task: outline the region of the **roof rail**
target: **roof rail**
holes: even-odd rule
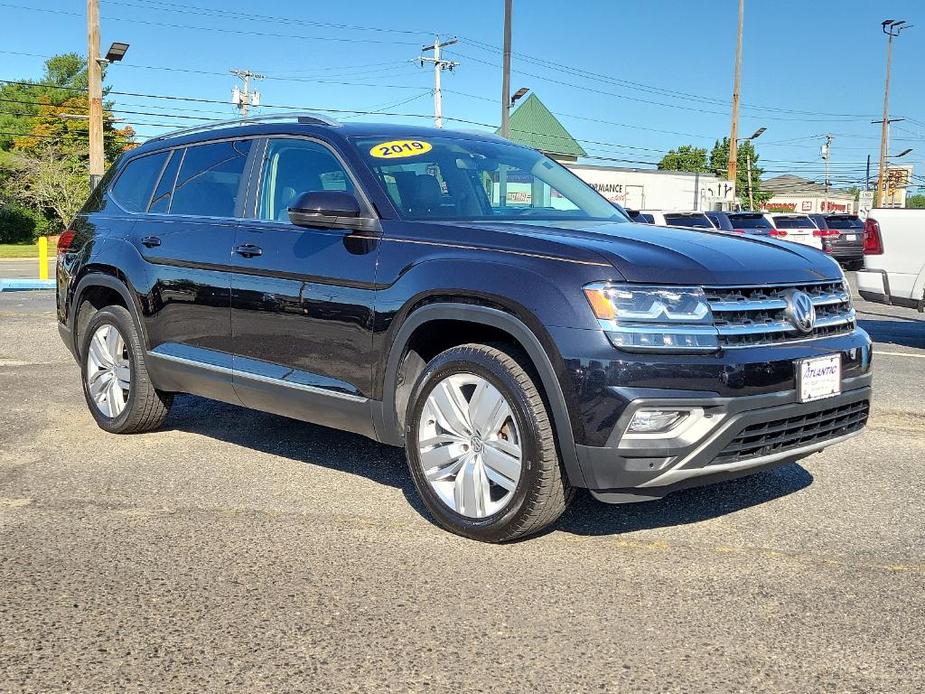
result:
[[[304,112],[300,113],[282,114],[234,119],[222,121],[217,121],[174,131],[150,138],[147,142],[158,141],[212,130],[241,125],[256,124],[267,122],[284,121],[294,120],[301,124],[323,125],[337,128],[341,123],[328,117],[314,113]]]

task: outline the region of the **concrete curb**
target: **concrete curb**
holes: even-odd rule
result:
[[[56,281],[51,279],[47,280],[29,279],[6,279],[0,278],[0,292],[9,291],[41,290],[46,289],[54,289],[56,286]]]

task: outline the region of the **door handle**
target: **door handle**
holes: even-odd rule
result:
[[[234,248],[234,252],[246,258],[249,258],[262,255],[263,252],[261,248],[252,244],[242,244]]]
[[[148,236],[141,239],[141,244],[148,248],[159,247],[161,244],[161,239],[156,236]]]

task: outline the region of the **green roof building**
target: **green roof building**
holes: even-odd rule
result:
[[[510,116],[510,139],[515,142],[536,149],[557,160],[567,162],[575,162],[580,157],[587,156],[586,152],[535,94],[531,93],[528,97]],[[496,133],[500,135],[500,128]]]

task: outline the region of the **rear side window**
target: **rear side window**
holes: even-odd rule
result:
[[[160,175],[168,155],[167,151],[140,157],[129,162],[119,176],[114,185],[111,193],[114,199],[125,209],[131,212],[145,212],[157,181]]]
[[[787,216],[776,216],[774,218],[775,224],[778,229],[801,229],[808,228],[812,229],[816,227],[807,216],[785,217]]]
[[[182,161],[169,209],[170,214],[179,214],[221,217],[233,217],[250,146],[250,140],[220,142],[188,147]]]
[[[864,229],[864,223],[858,217],[827,217],[826,220],[829,228],[836,229]]]
[[[183,150],[176,150],[171,153],[171,157],[164,168],[159,182],[152,198],[148,211],[154,213],[167,213],[169,210],[171,197],[180,163],[182,159]]]
[[[721,230],[729,231],[733,229],[732,225],[728,219],[725,215],[707,213],[708,218]]]
[[[758,213],[753,215],[730,215],[730,219],[735,229],[768,229],[772,228],[770,222]]]
[[[713,229],[714,227],[708,218],[703,214],[665,214],[666,224],[676,226],[695,228],[704,228]]]

